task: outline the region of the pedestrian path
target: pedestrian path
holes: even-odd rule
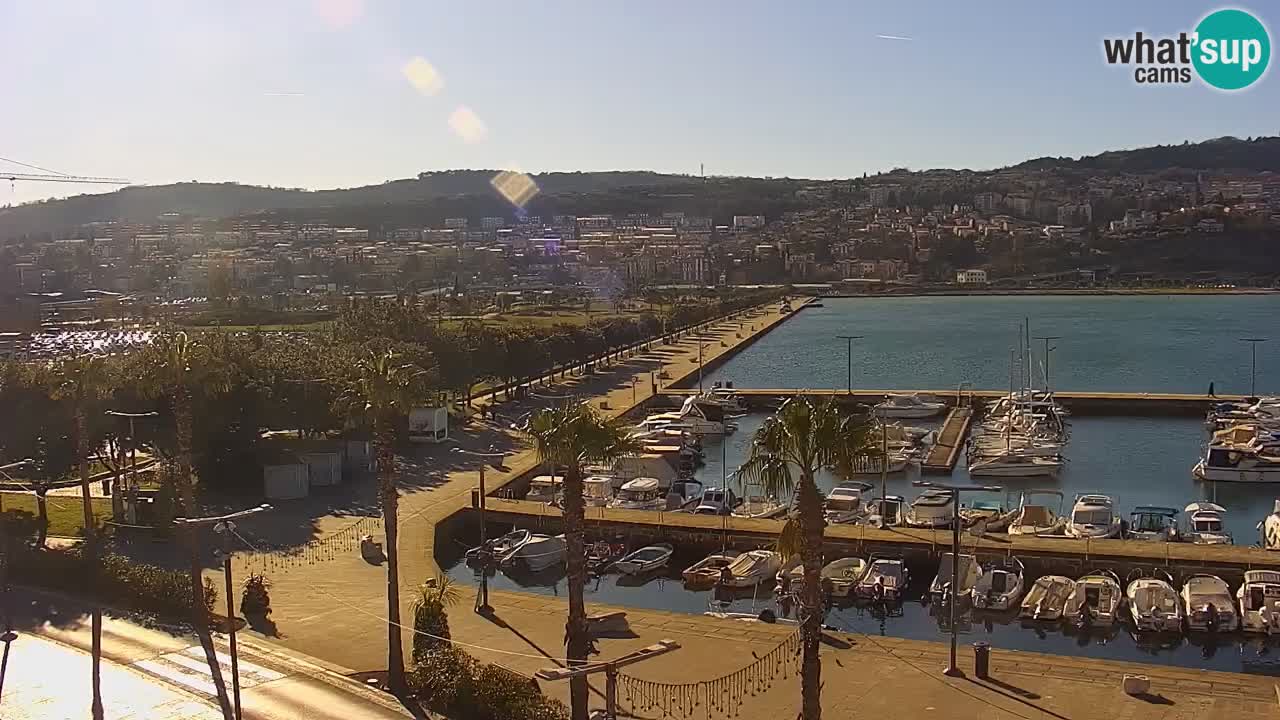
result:
[[[152,658],[140,660],[133,663],[132,667],[165,681],[177,684],[195,693],[217,699],[217,693],[203,648],[198,644]],[[253,656],[241,648],[238,654],[238,664],[240,683],[242,690],[285,678],[286,674],[264,667],[249,660]],[[216,654],[227,688],[231,686],[231,669],[229,649],[215,644]]]

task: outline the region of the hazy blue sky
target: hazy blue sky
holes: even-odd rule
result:
[[[1107,149],[1233,135],[1280,133],[1280,94],[1275,71],[1247,92],[1227,95],[1199,86],[1137,87],[1129,70],[1104,65],[1102,37],[1187,30],[1218,3],[1194,2],[796,2],[741,0],[549,0],[545,2],[324,0],[220,0],[213,2],[106,0],[0,0],[0,156],[78,174],[117,175],[148,184],[196,179],[318,188],[366,184],[432,169],[517,167],[528,171],[633,168],[724,174],[842,177],[893,167],[993,167],[1040,155],[1078,155]],[[0,182],[0,204],[97,189],[28,183],[13,188]],[[1275,38],[1280,10],[1256,3]],[[481,123],[449,120],[460,107]],[[417,62],[414,87],[404,70],[413,57]]]

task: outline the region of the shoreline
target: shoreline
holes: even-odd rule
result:
[[[1090,288],[1086,289],[984,289],[980,290],[940,289],[935,291],[925,290],[915,290],[907,292],[857,293],[835,293],[816,296],[818,302],[828,298],[838,299],[847,298],[881,298],[947,296],[1213,296],[1224,295],[1263,296],[1280,295],[1280,289],[1258,288],[1215,289],[1161,288],[1144,289],[1138,288]]]

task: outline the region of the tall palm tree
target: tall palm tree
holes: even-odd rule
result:
[[[394,694],[405,690],[398,571],[398,489],[395,478],[395,444],[398,430],[414,406],[426,395],[423,380],[425,371],[405,361],[395,352],[371,352],[356,363],[356,374],[339,397],[339,404],[346,414],[358,423],[372,430],[385,533],[385,551],[387,559],[388,647],[388,683]]]
[[[75,450],[80,479],[84,518],[85,552],[89,574],[98,573],[98,539],[92,509],[89,476],[89,459],[93,451],[89,446],[88,414],[94,403],[106,397],[112,388],[112,369],[104,358],[96,356],[83,356],[60,361],[52,367],[53,393],[55,398],[69,401],[72,405],[74,416]],[[101,661],[102,612],[100,604],[94,603],[91,611],[92,703],[91,708],[93,720],[103,720],[100,665]]]
[[[143,374],[140,385],[145,395],[168,398],[175,420],[177,445],[176,480],[184,515],[191,518],[198,515],[192,476],[192,397],[194,389],[215,390],[225,386],[223,376],[204,345],[190,338],[185,332],[159,334],[143,352],[139,369]],[[189,551],[193,622],[207,660],[224,717],[231,720],[233,713],[209,628],[210,621],[198,551],[196,529],[188,526],[186,539]]]
[[[584,534],[585,501],[583,496],[582,465],[592,463],[609,463],[620,457],[640,453],[642,446],[629,436],[621,421],[604,417],[588,404],[568,404],[559,408],[542,410],[531,418],[526,431],[534,441],[539,459],[552,467],[553,473],[558,468],[564,468],[564,490],[563,513],[567,555],[568,590],[567,656],[570,666],[586,662],[590,641],[585,610],[586,560]],[[586,676],[576,676],[570,682],[572,720],[587,720],[588,689]]]
[[[819,655],[823,614],[820,577],[825,523],[821,494],[816,483],[816,475],[822,468],[830,468],[843,477],[851,474],[855,458],[870,451],[867,426],[861,419],[842,415],[832,398],[817,406],[802,396],[787,401],[778,412],[761,426],[753,439],[748,459],[737,471],[742,482],[760,484],[771,494],[795,493],[796,510],[784,526],[780,543],[797,545],[804,569],[803,593],[799,610],[802,640],[802,719],[820,720],[821,665]]]

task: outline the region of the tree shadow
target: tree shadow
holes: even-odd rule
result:
[[[966,677],[966,681],[979,686],[1052,717],[1062,720],[1072,720],[1069,716],[1063,715],[1048,709],[1027,699],[1023,694],[1028,692],[1019,688],[1015,688],[1016,692],[1003,690],[1002,687],[1015,687],[1002,683],[998,683],[989,677],[984,681],[970,677]]]

